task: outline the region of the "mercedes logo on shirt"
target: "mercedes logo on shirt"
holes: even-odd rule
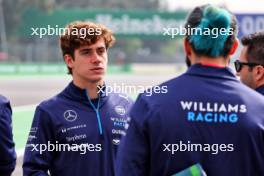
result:
[[[76,111],[72,110],[68,110],[64,112],[64,117],[67,121],[72,122],[76,120],[77,119],[77,115]]]

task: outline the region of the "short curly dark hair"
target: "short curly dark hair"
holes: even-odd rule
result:
[[[78,21],[74,21],[66,26],[65,29],[64,33],[60,37],[60,45],[62,53],[63,56],[67,54],[69,54],[74,60],[74,51],[84,45],[91,45],[96,43],[99,39],[103,38],[105,42],[106,48],[107,49],[113,45],[115,41],[115,37],[113,35],[112,31],[103,25],[102,24],[98,24],[91,22]],[[68,66],[68,73],[72,75],[72,70]],[[84,31],[85,33],[82,32]]]
[[[243,46],[247,46],[247,53],[246,55],[248,62],[258,63],[259,64],[264,65],[264,32],[258,32],[242,37],[241,41]]]

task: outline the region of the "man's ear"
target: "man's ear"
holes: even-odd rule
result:
[[[263,80],[264,80],[264,67],[260,65],[256,66],[253,68],[253,78],[255,82],[259,82]]]
[[[238,39],[236,38],[230,50],[229,55],[233,55],[238,47],[239,43]]]
[[[190,56],[191,54],[191,49],[192,51],[191,46],[187,38],[185,36],[184,41],[184,50],[187,56]]]
[[[71,55],[67,54],[66,54],[62,57],[64,57],[64,60],[68,67],[71,68],[73,67],[73,64],[74,60]]]

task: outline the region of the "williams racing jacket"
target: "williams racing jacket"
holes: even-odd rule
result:
[[[126,135],[121,143],[117,157],[116,176],[171,176],[198,163],[208,176],[264,176],[264,97],[255,91],[242,84],[236,78],[229,68],[221,68],[196,64],[189,68],[187,72],[176,78],[166,82],[160,85],[167,88],[167,93],[163,94],[153,94],[149,96],[144,93],[140,95],[131,111],[131,121]]]

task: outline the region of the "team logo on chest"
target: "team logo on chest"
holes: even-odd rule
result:
[[[120,115],[125,115],[126,113],[126,111],[124,107],[119,105],[117,106],[115,106],[115,112]]]
[[[77,111],[71,110],[66,110],[63,115],[66,120],[70,122],[72,122],[76,120],[78,116],[76,112]]]

